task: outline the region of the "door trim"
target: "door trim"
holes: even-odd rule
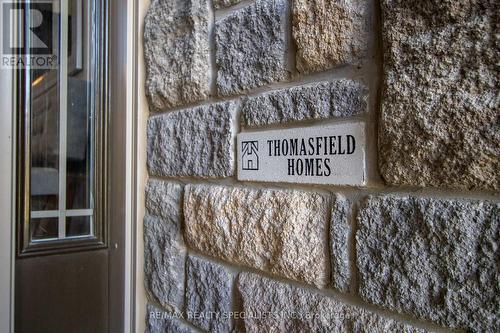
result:
[[[123,195],[116,199],[111,207],[121,207],[120,217],[125,221],[119,229],[110,229],[110,280],[117,278],[110,285],[109,322],[109,332],[134,332],[135,318],[135,240],[136,201],[137,195],[136,191],[137,119],[136,95],[137,61],[136,57],[137,39],[136,32],[138,27],[135,12],[138,0],[126,0],[126,6],[123,0],[110,0],[110,9],[111,21],[110,38],[116,51],[121,50],[122,56],[114,59],[110,53],[111,63],[110,67],[112,84],[116,82],[115,89],[120,97],[112,93],[110,113],[115,117],[109,121],[125,121],[124,131],[115,134],[120,136],[125,144],[121,152],[123,164],[119,173],[125,177],[121,178]],[[0,159],[0,184],[4,189],[0,195],[0,331],[14,333],[14,287],[15,230],[15,184],[16,144],[14,135],[16,126],[15,115],[15,84],[12,70],[0,70],[0,91],[9,98],[0,99],[0,153],[7,158]],[[121,118],[117,117],[118,112]]]
[[[14,279],[15,233],[13,220],[14,204],[13,196],[15,192],[15,185],[13,181],[15,178],[15,159],[13,147],[15,147],[14,128],[14,96],[13,92],[14,80],[13,70],[2,69],[0,72],[0,91],[6,96],[10,96],[10,98],[0,98],[0,155],[4,157],[0,159],[0,185],[3,189],[0,195],[0,332],[13,332],[14,304]]]
[[[136,201],[137,193],[136,189],[137,121],[137,111],[135,95],[137,90],[136,75],[137,64],[136,53],[137,41],[136,34],[137,24],[135,12],[137,0],[109,0],[110,21],[109,25],[110,51],[109,56],[110,110],[109,114],[110,128],[110,141],[125,142],[124,147],[112,147],[112,151],[116,154],[116,159],[111,153],[109,167],[113,171],[110,175],[110,180],[114,193],[110,195],[108,203],[111,213],[109,225],[110,244],[109,259],[110,264],[109,271],[109,332],[134,332],[135,316],[135,252],[136,234],[135,230],[136,220]],[[127,221],[123,224],[113,223],[114,219]]]

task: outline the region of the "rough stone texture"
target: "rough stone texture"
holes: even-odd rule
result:
[[[161,110],[208,98],[210,86],[208,16],[208,0],[187,1],[183,0],[153,0],[145,17],[144,28],[144,54],[146,69],[146,93],[152,110]]]
[[[500,299],[498,262],[500,258],[498,247],[500,212],[500,204],[476,201],[441,200],[437,199],[406,197],[400,198],[388,196],[370,198],[361,209],[358,217],[359,229],[356,236],[357,244],[357,260],[360,282],[360,296],[366,300],[393,309],[437,322],[445,326],[470,329],[479,332],[498,332],[500,328],[498,306]]]
[[[498,15],[500,11],[500,2],[493,0],[479,1],[475,0],[405,1],[386,0],[381,2],[384,19],[383,30],[385,77],[379,135],[380,169],[385,179],[389,184],[495,190],[500,190],[500,102],[498,61],[500,54]]]
[[[236,4],[242,1],[243,0],[214,0],[213,3],[214,3],[214,7],[218,9],[231,6]]]
[[[233,163],[233,116],[239,104],[234,101],[230,101],[169,113],[148,119],[147,146],[147,164],[151,175],[174,177],[179,176],[187,176],[219,178],[233,175],[234,170]]]
[[[217,86],[220,95],[229,95],[243,92],[252,88],[288,78],[286,55],[286,37],[285,22],[286,0],[257,0],[254,4],[247,6],[215,23],[216,63],[218,67]]]
[[[189,321],[195,325],[209,332],[232,332],[233,326],[232,318],[227,317],[232,310],[232,291],[233,275],[222,266],[196,257],[189,256],[187,262],[187,285],[186,296],[187,316]]]
[[[368,90],[364,85],[358,82],[350,80],[343,79],[334,81],[314,83],[296,87],[269,92],[255,97],[250,97],[246,99],[242,109],[244,122],[248,126],[259,126],[271,124],[278,124],[311,119],[321,119],[341,117],[346,117],[366,112],[367,106],[367,96]]]
[[[244,325],[247,333],[256,332],[378,332],[382,333],[391,332],[423,332],[417,329],[354,307],[315,293],[250,273],[241,273],[238,280],[237,287],[242,306],[245,313]]]
[[[145,333],[194,333],[199,332],[192,328],[181,321],[174,316],[155,306],[150,304],[147,305],[146,326]]]
[[[278,275],[322,287],[327,284],[329,275],[329,261],[327,257],[327,230],[329,214],[329,198],[316,193],[297,191],[260,190],[232,187],[187,185],[185,193],[184,203],[185,225],[185,238],[188,245],[199,251],[228,261],[271,272]]]
[[[337,195],[333,201],[330,230],[332,273],[332,283],[333,287],[344,292],[348,292],[350,288],[350,281],[349,250],[348,246],[349,242],[350,225],[348,219],[349,202],[342,195]]]
[[[181,309],[183,304],[184,288],[184,271],[186,251],[184,247],[180,230],[181,186],[161,181],[149,181],[146,188],[146,212],[144,220],[144,265],[146,290],[150,299],[156,301],[165,307],[170,309],[174,308]]]
[[[293,0],[292,34],[297,47],[296,64],[298,71],[306,73],[320,71],[344,64],[359,64],[361,58],[365,56],[367,47],[368,5],[368,0]]]

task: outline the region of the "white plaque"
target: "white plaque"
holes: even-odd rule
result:
[[[267,131],[240,133],[237,139],[238,163],[238,179],[245,181],[283,182],[322,184],[351,185],[365,185],[365,135],[363,123],[350,123],[324,126]]]

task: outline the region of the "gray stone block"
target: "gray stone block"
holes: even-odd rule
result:
[[[201,252],[227,261],[270,272],[288,278],[323,287],[328,283],[330,267],[328,253],[327,230],[330,206],[329,198],[318,193],[297,191],[261,190],[237,187],[230,187],[199,185],[187,185],[184,198],[185,238],[188,246]]]
[[[227,269],[222,266],[193,256],[189,256],[187,262],[187,275],[186,306],[187,318],[192,324],[210,332],[232,332],[233,328],[233,323],[232,319],[229,315],[232,310],[232,294],[233,276]]]
[[[144,219],[144,261],[145,283],[147,293],[150,298],[167,308],[181,310],[184,296],[184,272],[186,252],[183,243],[181,231],[180,209],[181,201],[181,186],[161,181],[152,180],[147,183],[146,194],[146,213]]]
[[[386,0],[382,2],[384,56],[385,69],[379,134],[379,162],[382,175],[388,184],[469,189],[500,190],[500,129],[499,125],[500,109],[498,62],[500,55],[497,25],[500,1],[459,1],[453,0],[431,1],[400,1]]]
[[[283,80],[288,78],[286,54],[286,45],[285,14],[287,5],[285,0],[258,0],[253,4],[245,7],[215,23],[216,61],[218,70],[217,79],[217,88],[220,95],[238,94],[247,90],[274,82]]]
[[[418,329],[346,304],[316,293],[279,282],[250,273],[241,273],[238,278],[237,289],[245,315],[244,323],[246,333],[259,332],[373,332],[424,332]]]
[[[180,217],[179,212],[182,189],[180,185],[159,180],[151,179],[147,183],[145,190],[146,191],[145,202],[146,215],[159,218],[166,221],[170,221],[174,224],[178,224]]]
[[[152,110],[158,111],[196,101],[202,100],[208,97],[210,88],[210,67],[208,23],[209,17],[208,0],[195,0],[191,1],[177,0],[153,0],[144,19],[144,56],[146,68],[146,94]]]
[[[147,304],[146,327],[145,333],[194,333],[198,332],[197,330],[192,328],[188,325],[179,320],[177,316],[163,310],[151,304]]]
[[[214,6],[214,7],[218,9],[231,6],[236,4],[242,1],[243,0],[213,0]]]
[[[230,176],[234,173],[233,130],[235,113],[239,105],[237,101],[228,101],[169,113],[153,117],[148,120],[147,139],[147,163],[150,174],[156,176],[179,177],[191,176],[205,178],[220,178]]]
[[[448,200],[425,198],[384,196],[386,197],[372,197],[361,207],[358,217],[359,228],[356,235],[357,247],[357,261],[360,283],[360,295],[367,301],[421,318],[434,321],[448,327],[469,329],[478,332],[498,332],[500,319],[498,309],[500,298],[498,290],[499,273],[498,264],[500,257],[498,247],[499,239],[500,204],[477,201]]]
[[[297,47],[296,62],[297,69],[303,73],[320,71],[344,64],[358,65],[366,54],[368,44],[367,33],[369,22],[368,9],[369,1],[365,0],[294,0],[293,5],[292,32]]]
[[[244,123],[248,126],[259,126],[271,124],[279,124],[298,121],[314,119],[321,119],[347,117],[366,112],[367,108],[367,97],[368,89],[362,84],[358,82],[345,79],[340,80],[319,82],[265,93],[254,97],[248,97],[245,101],[242,108]]]
[[[344,292],[349,292],[350,288],[350,282],[351,278],[349,260],[349,250],[348,246],[349,242],[350,226],[348,219],[349,203],[345,198],[338,194],[333,201],[331,223],[330,228],[330,232],[332,272],[332,284],[334,288]]]

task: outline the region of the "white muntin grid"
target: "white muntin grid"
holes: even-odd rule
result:
[[[60,54],[59,69],[59,85],[60,89],[59,94],[59,166],[58,181],[59,185],[58,192],[58,210],[30,211],[30,218],[58,218],[58,237],[39,239],[30,239],[31,242],[45,242],[64,239],[66,240],[90,237],[94,235],[93,218],[93,209],[74,209],[66,210],[67,148],[67,116],[68,110],[67,106],[68,94],[68,26],[69,0],[60,0],[60,37],[59,50]],[[66,236],[66,217],[89,217],[89,234],[73,236]],[[93,207],[92,188],[92,183],[91,181],[90,200],[90,207]],[[93,149],[91,148],[91,156],[93,156]],[[31,68],[27,67],[27,71],[30,72]],[[90,142],[94,139],[92,136]],[[94,168],[91,167],[91,173]],[[93,117],[88,118],[93,120]]]

